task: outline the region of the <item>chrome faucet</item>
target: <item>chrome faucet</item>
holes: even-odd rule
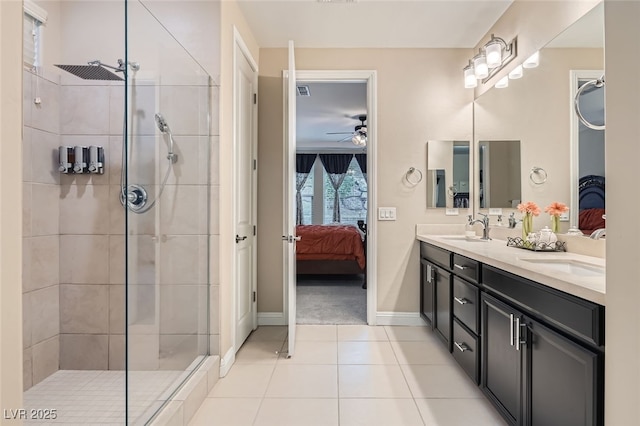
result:
[[[489,233],[490,230],[489,225],[489,216],[479,212],[478,213],[476,213],[484,217],[480,219],[473,220],[471,215],[469,215],[469,225],[472,225],[476,223],[481,223],[483,226],[483,235],[481,239],[484,240],[490,240]]]
[[[606,228],[601,228],[594,231],[590,234],[590,238],[593,239],[599,239],[603,238],[606,234]]]

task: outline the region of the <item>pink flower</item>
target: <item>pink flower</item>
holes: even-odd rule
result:
[[[563,213],[568,211],[569,209],[567,205],[563,203],[558,202],[554,202],[549,205],[550,206],[545,207],[544,211],[548,213],[552,216],[554,216],[558,217]]]
[[[540,209],[536,203],[530,201],[524,203],[518,204],[517,209],[521,212],[527,214],[531,214],[534,216],[538,216],[540,213]]]

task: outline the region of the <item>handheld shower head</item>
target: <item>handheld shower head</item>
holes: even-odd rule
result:
[[[168,124],[164,118],[161,113],[157,113],[156,112],[155,117],[156,124],[161,133],[166,133],[170,131]]]
[[[169,138],[169,145],[167,157],[172,163],[176,163],[178,158],[177,154],[174,153],[174,142],[173,137],[171,131],[167,122],[164,118],[161,113],[156,113],[155,116],[156,125],[162,134],[168,134]]]

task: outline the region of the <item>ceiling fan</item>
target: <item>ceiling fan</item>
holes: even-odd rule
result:
[[[345,141],[351,139],[352,144],[359,146],[366,146],[367,142],[367,128],[365,122],[368,116],[364,115],[360,115],[357,119],[361,121],[362,124],[356,125],[353,132],[329,132],[325,134],[329,135],[336,134],[336,135],[343,134],[349,135],[336,142]]]

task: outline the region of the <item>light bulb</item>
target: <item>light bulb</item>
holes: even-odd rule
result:
[[[539,64],[539,51],[537,51],[532,55],[526,59],[522,65],[525,68],[534,68],[538,66]]]
[[[469,64],[468,66],[464,68],[464,87],[467,88],[473,88],[477,87],[477,81],[476,76],[475,76],[473,67]]]
[[[488,68],[495,68],[501,65],[502,61],[502,48],[501,44],[497,41],[493,41],[488,43],[485,47],[486,60]]]
[[[499,80],[498,81],[495,85],[494,87],[497,88],[504,88],[508,87],[509,81],[509,80],[508,76],[505,76]]]
[[[489,73],[488,72],[488,68],[485,55],[483,54],[477,54],[473,59],[473,65],[475,77],[478,79],[483,79],[487,77]]]
[[[511,79],[518,79],[523,77],[523,69],[522,65],[518,65],[517,67],[510,72],[508,76],[510,80]]]

